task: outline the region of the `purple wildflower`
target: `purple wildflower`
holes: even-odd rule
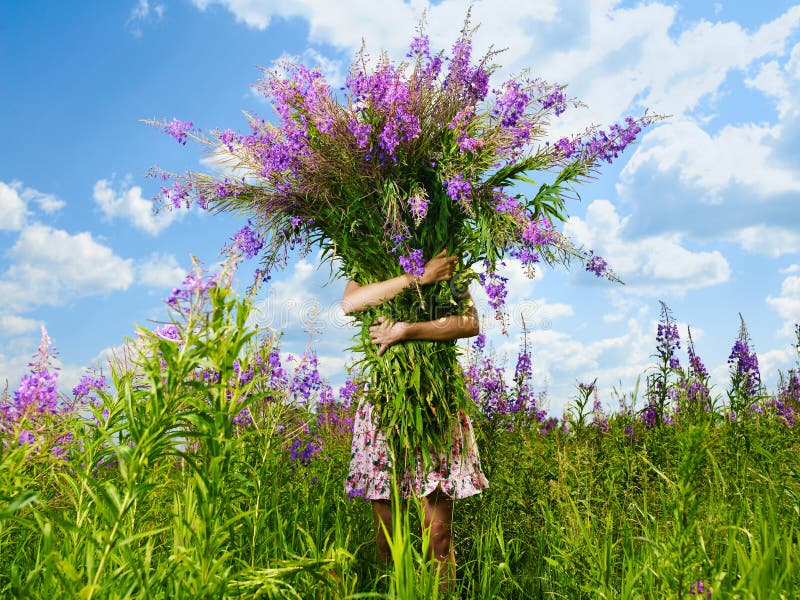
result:
[[[425,263],[421,249],[414,249],[406,256],[399,256],[398,261],[404,272],[409,274],[415,278],[422,277],[425,272]]]
[[[492,114],[500,119],[501,126],[509,128],[515,126],[523,114],[527,105],[530,100],[530,96],[522,89],[520,83],[513,80],[508,80],[502,87],[502,92],[495,105]]]
[[[182,341],[180,329],[174,324],[169,324],[157,327],[152,331],[156,336],[167,341],[174,341],[178,342]]]
[[[735,343],[728,359],[728,364],[731,370],[732,376],[740,378],[742,383],[741,389],[749,396],[752,397],[756,395],[760,386],[761,382],[758,360],[756,353],[750,350],[748,340],[740,337]]]
[[[264,242],[252,228],[252,223],[248,220],[248,224],[235,233],[231,240],[233,244],[234,249],[248,260],[254,258],[259,252],[263,246]]]
[[[470,182],[466,180],[463,174],[458,174],[448,181],[444,183],[447,195],[451,197],[455,202],[463,204],[468,204],[471,198],[472,190]]]
[[[414,220],[418,225],[423,220],[427,213],[430,202],[428,198],[419,194],[415,194],[408,199],[409,203]]]
[[[542,109],[546,110],[553,108],[556,116],[559,116],[565,112],[567,107],[566,103],[566,99],[561,87],[556,87],[551,92],[539,100]]]
[[[163,127],[162,131],[176,139],[180,144],[185,145],[188,133],[192,126],[192,121],[181,121],[175,118],[173,118],[172,122]]]
[[[606,261],[601,257],[597,255],[592,252],[590,255],[590,259],[586,262],[585,269],[586,271],[593,272],[597,277],[601,277],[606,273],[608,265]]]
[[[103,390],[107,387],[105,376],[101,375],[97,378],[87,374],[85,374],[80,379],[78,384],[73,388],[72,392],[75,397],[81,397],[89,395],[94,390]]]
[[[690,586],[690,596],[700,596],[704,595],[710,599],[711,597],[711,590],[708,588],[706,588],[704,583],[702,580],[698,580]]]

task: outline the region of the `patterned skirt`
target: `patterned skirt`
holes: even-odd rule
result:
[[[404,497],[412,491],[418,497],[425,496],[440,488],[443,493],[456,499],[472,496],[490,486],[481,469],[479,456],[470,419],[462,410],[452,424],[452,442],[449,450],[432,454],[432,465],[427,472],[423,471],[421,456],[417,458],[415,471],[406,473],[402,486]],[[391,495],[391,465],[390,450],[383,432],[372,419],[373,405],[365,400],[358,407],[354,422],[349,473],[345,482],[345,491],[350,498],[361,497],[367,500],[388,500]]]

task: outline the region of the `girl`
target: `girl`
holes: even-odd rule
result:
[[[467,415],[461,412],[452,425],[451,448],[432,453],[433,467],[426,473],[418,463],[416,472],[405,475],[404,487],[424,499],[424,526],[430,529],[432,554],[442,567],[447,566],[453,576],[455,572],[455,558],[451,536],[454,499],[471,496],[488,487],[488,482],[482,472],[471,424]],[[372,501],[375,525],[378,559],[387,563],[391,555],[383,527],[391,534],[391,464],[385,435],[372,419],[372,404],[367,400],[358,407],[354,424],[350,469],[344,488],[350,497],[361,496]],[[390,345],[409,340],[452,340],[476,335],[479,331],[477,313],[471,304],[468,314],[448,316],[433,321],[415,322],[397,322],[380,317],[377,324],[370,327],[371,342],[379,345],[378,354],[382,355]],[[353,281],[347,282],[342,301],[344,313],[352,314],[391,299],[406,288],[414,284],[427,285],[451,279],[457,258],[446,254],[446,249],[426,263],[423,275],[415,282],[411,275],[406,274],[395,278],[362,286]]]

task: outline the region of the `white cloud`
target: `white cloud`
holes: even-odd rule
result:
[[[109,180],[101,179],[95,183],[93,193],[94,201],[105,217],[111,220],[118,217],[130,221],[133,226],[152,235],[156,235],[171,224],[181,211],[162,210],[157,214],[153,214],[153,205],[151,200],[143,198],[141,187],[137,186],[128,187],[124,184],[118,195],[115,193]]]
[[[154,253],[147,260],[139,263],[136,268],[137,274],[137,282],[148,287],[159,288],[169,288],[176,287],[183,280],[188,270],[180,266],[174,256]]]
[[[738,230],[732,235],[732,239],[738,243],[745,250],[754,254],[760,254],[775,258],[788,254],[795,254],[800,252],[800,227],[795,230],[774,226],[755,225]]]
[[[24,226],[27,214],[27,208],[25,203],[18,193],[16,184],[9,185],[0,181],[0,230],[19,230]]]
[[[729,279],[731,271],[727,261],[719,251],[709,251],[692,252],[681,245],[681,236],[677,234],[652,236],[638,239],[631,239],[626,236],[627,217],[621,219],[615,207],[608,200],[595,200],[588,207],[585,219],[571,217],[565,226],[565,232],[578,244],[591,248],[606,259],[614,270],[626,284],[624,291],[649,295],[658,295],[666,293],[682,294],[691,289],[706,287],[725,282]]]
[[[39,224],[34,224],[24,229],[8,254],[11,264],[0,280],[0,295],[10,310],[22,310],[38,305],[60,305],[69,297],[79,297],[127,289],[133,281],[132,260],[119,258],[110,247],[97,242],[88,231],[72,235],[65,231]]]
[[[32,188],[23,187],[22,183],[14,180],[10,184],[0,181],[0,230],[7,230],[16,231],[22,229],[26,224],[31,213],[31,203],[35,203],[42,212],[49,214],[61,209],[65,205],[63,201],[50,194],[46,194]]]
[[[800,272],[800,264],[792,264],[785,268],[779,270],[783,274],[788,274]]]
[[[39,329],[43,322],[39,320],[20,317],[15,315],[4,314],[0,316],[0,330],[4,337],[11,337],[37,330]]]
[[[160,22],[164,15],[166,8],[164,4],[158,2],[150,3],[149,0],[139,0],[132,8],[128,18],[125,24],[126,29],[136,38],[140,38],[143,33],[143,25],[151,23],[156,23]]]
[[[784,319],[784,324],[779,333],[788,336],[793,335],[794,325],[800,322],[800,276],[796,275],[789,275],[782,282],[780,295],[775,296],[769,295],[766,299],[767,304],[777,311],[781,318]]]

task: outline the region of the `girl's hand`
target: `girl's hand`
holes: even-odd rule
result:
[[[376,321],[378,323],[370,327],[370,336],[373,343],[381,345],[377,353],[380,357],[386,350],[391,345],[404,340],[410,324],[402,321],[393,321],[383,316],[379,316]]]
[[[446,247],[440,253],[432,258],[425,264],[424,273],[419,279],[419,285],[425,285],[432,284],[439,281],[448,280],[452,277],[457,260],[457,256],[446,256]]]

